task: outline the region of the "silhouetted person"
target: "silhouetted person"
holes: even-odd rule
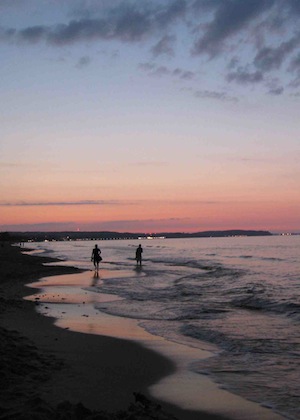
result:
[[[98,247],[98,245],[95,245],[94,249],[92,250],[91,261],[93,261],[95,269],[96,270],[98,271],[99,267],[99,263],[102,259],[100,253],[101,255],[101,251]]]
[[[141,246],[141,244],[139,244],[138,248],[136,250],[136,257],[137,265],[140,265],[141,267],[142,263],[142,256],[143,250]]]

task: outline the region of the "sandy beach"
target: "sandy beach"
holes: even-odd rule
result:
[[[171,360],[132,341],[96,335],[74,332],[55,326],[52,318],[42,316],[35,309],[35,303],[22,298],[31,292],[25,285],[44,277],[81,272],[75,268],[63,266],[47,266],[43,264],[54,260],[22,254],[19,248],[5,244],[1,249],[0,295],[1,307],[0,315],[1,343],[1,400],[0,405],[1,419],[112,419],[116,418],[129,419],[219,419],[224,418],[202,412],[185,410],[149,397],[148,388],[170,373],[174,372],[175,367]]]

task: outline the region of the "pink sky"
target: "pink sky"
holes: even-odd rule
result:
[[[2,12],[0,46],[3,65],[0,69],[1,100],[0,107],[1,129],[0,158],[0,230],[112,230],[137,232],[150,231],[193,231],[231,229],[264,229],[272,231],[300,232],[300,125],[299,121],[300,81],[300,44],[299,27],[300,9],[295,2],[232,2],[232,7],[226,9],[221,1],[207,3],[170,0],[153,2],[123,1],[100,2],[91,0],[84,8],[81,1],[65,1],[62,8],[50,1],[29,0],[26,4],[22,2],[3,2],[0,7]],[[271,29],[276,15],[282,26]]]

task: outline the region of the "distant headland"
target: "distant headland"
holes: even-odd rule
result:
[[[221,237],[264,236],[272,236],[272,232],[261,230],[237,230],[208,231],[196,232],[192,233],[178,232],[145,233],[116,232],[110,231],[89,232],[79,231],[49,232],[4,232],[0,233],[0,240],[10,240],[23,242],[56,241],[90,240],[104,240],[131,239],[135,240],[148,239],[168,239],[175,238],[179,239],[184,238],[212,238]]]

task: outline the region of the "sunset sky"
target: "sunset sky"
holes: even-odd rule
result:
[[[0,92],[0,231],[112,230],[138,232],[194,231],[233,229],[265,229],[274,232],[288,231],[300,232],[300,0],[0,0]]]

